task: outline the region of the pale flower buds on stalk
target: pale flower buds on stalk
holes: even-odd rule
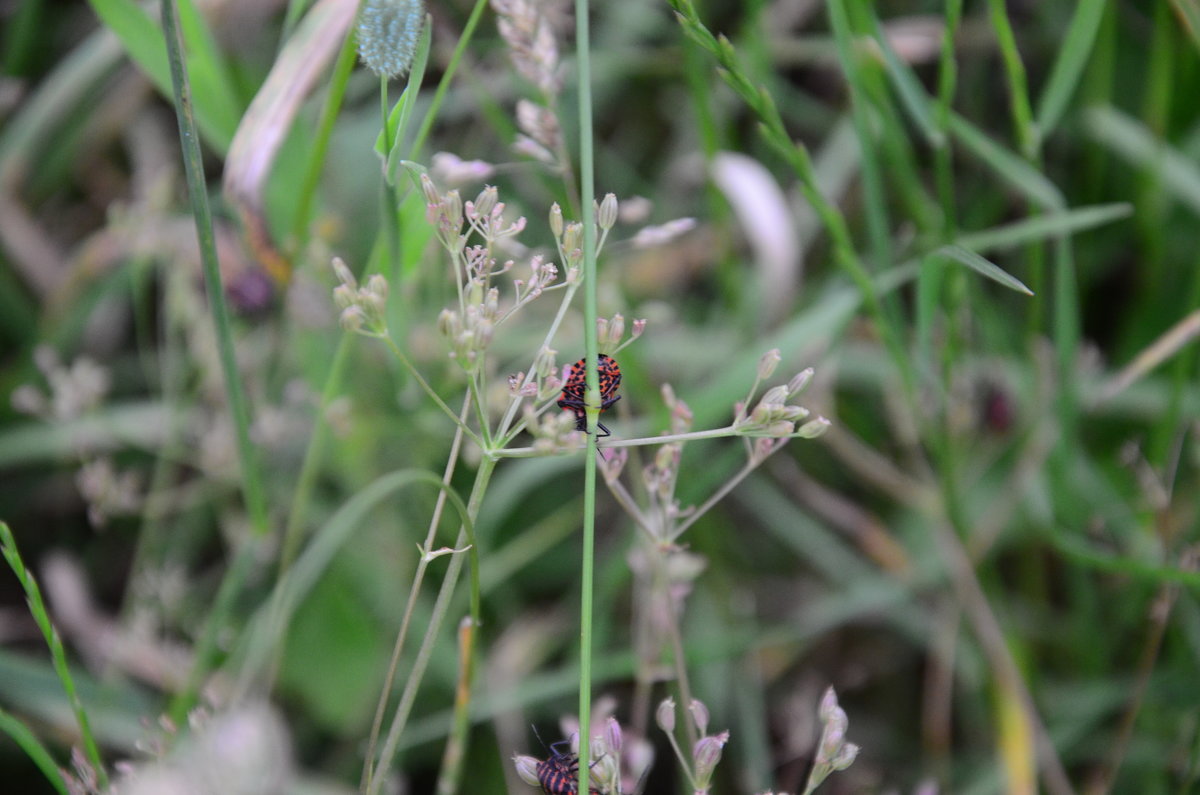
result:
[[[836,694],[830,686],[823,695],[818,711],[818,717],[823,726],[822,733],[817,747],[815,760],[809,778],[807,791],[811,791],[833,772],[846,769],[853,763],[859,750],[857,745],[845,741],[845,736],[848,729],[848,718],[837,702]]]
[[[341,283],[332,291],[334,304],[341,310],[339,321],[344,330],[372,336],[383,336],[387,333],[386,302],[389,290],[386,278],[378,274],[373,274],[361,288],[349,267],[339,258],[333,258],[332,265],[335,275]]]

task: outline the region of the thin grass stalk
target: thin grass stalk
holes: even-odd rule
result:
[[[1004,0],[989,0],[990,21],[995,32],[1008,85],[1010,105],[1018,146],[1027,161],[1037,165],[1039,160],[1040,136],[1035,126],[1029,95],[1026,74]],[[1035,296],[1031,305],[1027,331],[1028,341],[1031,345],[1034,337],[1043,326],[1043,302],[1041,298],[1045,284],[1045,248],[1038,244],[1031,244],[1027,252],[1028,283]]]
[[[1038,151],[1038,136],[1034,125],[1033,114],[1029,98],[1026,73],[1016,41],[1004,0],[988,0],[991,23],[995,32],[1008,83],[1010,105],[1019,146],[1026,158],[1032,159]]]
[[[393,686],[417,598],[429,561],[426,557],[422,556],[415,571],[399,629],[382,687],[367,746],[362,784],[363,789],[370,784],[375,756],[375,748],[382,725],[389,696]],[[424,546],[431,549],[445,503],[445,494],[451,483],[459,458],[463,436],[461,428],[455,433],[442,478],[444,489],[440,492],[432,514]],[[464,398],[459,420],[465,421],[470,404],[469,398]]]
[[[237,369],[231,324],[216,253],[198,133],[192,111],[191,90],[183,59],[181,38],[176,10],[172,0],[161,0],[162,24],[167,47],[190,202],[195,221],[209,304],[213,317],[225,389],[234,426],[241,471],[241,482],[253,536],[243,541],[218,590],[218,595],[195,650],[195,660],[186,686],[172,702],[171,713],[179,724],[194,704],[200,684],[215,662],[218,629],[224,626],[248,575],[259,544],[269,531],[265,490],[258,458],[249,436],[249,408]]]
[[[249,434],[249,408],[236,365],[232,328],[219,268],[198,133],[193,115],[190,85],[183,60],[181,39],[174,3],[170,0],[161,0],[162,19],[174,89],[174,100],[179,128],[190,202],[195,221],[208,298],[214,321],[226,395],[235,429],[243,492],[252,528],[257,535],[264,536],[269,530],[264,485],[257,455]]]
[[[108,777],[87,715],[70,672],[61,638],[52,622],[36,581],[25,565],[21,557],[11,530],[6,523],[0,521],[0,550],[19,581],[25,593],[29,610],[50,650],[53,666],[66,694],[79,729],[84,751],[95,772],[100,788],[105,791],[108,787]]]
[[[452,554],[431,613],[428,625],[407,680],[377,763],[371,770],[364,791],[370,795],[375,795],[381,791],[388,770],[393,762],[418,689],[424,675],[463,565],[464,555]],[[478,569],[472,528],[497,462],[485,456],[480,463],[461,527],[455,542],[455,549],[461,549],[467,542],[471,544],[472,569],[471,602],[474,621],[478,624],[479,597],[478,592]],[[456,494],[450,499],[458,500]]]
[[[595,206],[593,121],[591,86],[589,14],[589,0],[575,0],[577,76],[579,99],[581,209],[584,247],[584,330],[586,357],[586,390],[587,448],[585,454],[584,504],[581,573],[580,658],[579,685],[579,720],[580,730],[578,791],[585,793],[589,791],[590,763],[590,725],[593,625],[594,556],[596,487],[597,427],[601,400],[598,369],[596,228]]]

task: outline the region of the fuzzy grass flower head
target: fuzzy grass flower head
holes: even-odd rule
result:
[[[408,73],[414,59],[425,17],[423,5],[419,0],[366,0],[360,13],[357,29],[358,49],[361,62],[382,79],[390,79]]]
[[[361,286],[352,272],[341,258],[335,257],[331,264],[340,283],[333,291],[334,302],[341,312],[338,320],[344,329],[369,336],[383,336],[387,334],[386,305],[389,288],[386,278],[379,274],[370,275],[365,285]]]

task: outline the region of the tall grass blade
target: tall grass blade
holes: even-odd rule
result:
[[[1079,85],[1084,68],[1091,53],[1107,4],[1106,0],[1081,0],[1078,4],[1045,86],[1038,99],[1035,117],[1038,134],[1044,138],[1056,127],[1072,96]]]

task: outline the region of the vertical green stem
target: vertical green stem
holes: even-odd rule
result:
[[[218,630],[223,626],[249,573],[256,549],[269,530],[266,498],[260,465],[249,435],[249,409],[236,366],[232,330],[217,258],[198,134],[193,116],[191,90],[182,55],[183,50],[176,10],[172,0],[161,0],[161,15],[173,83],[175,104],[189,194],[196,226],[209,304],[213,315],[226,395],[233,421],[241,470],[241,483],[254,537],[244,539],[218,590],[217,598],[195,650],[194,663],[185,688],[172,702],[171,714],[179,723],[194,704],[200,684],[215,661]]]
[[[586,409],[588,440],[585,463],[584,504],[581,575],[579,714],[580,727],[578,792],[587,793],[590,773],[590,721],[595,502],[596,486],[596,437],[600,400],[597,366],[598,359],[597,318],[597,284],[593,128],[590,68],[589,7],[587,0],[575,0],[578,87],[579,99],[581,207],[583,220],[584,264],[586,375],[587,390]]]
[[[242,485],[252,527],[258,536],[266,535],[268,529],[266,501],[258,458],[249,436],[249,408],[237,370],[231,323],[219,269],[198,134],[193,116],[190,83],[183,63],[181,38],[174,3],[170,0],[162,0],[161,4],[164,33],[167,45],[175,96],[175,103],[190,201],[195,221],[209,303],[213,316],[226,394],[235,426],[238,453],[242,471]]]

